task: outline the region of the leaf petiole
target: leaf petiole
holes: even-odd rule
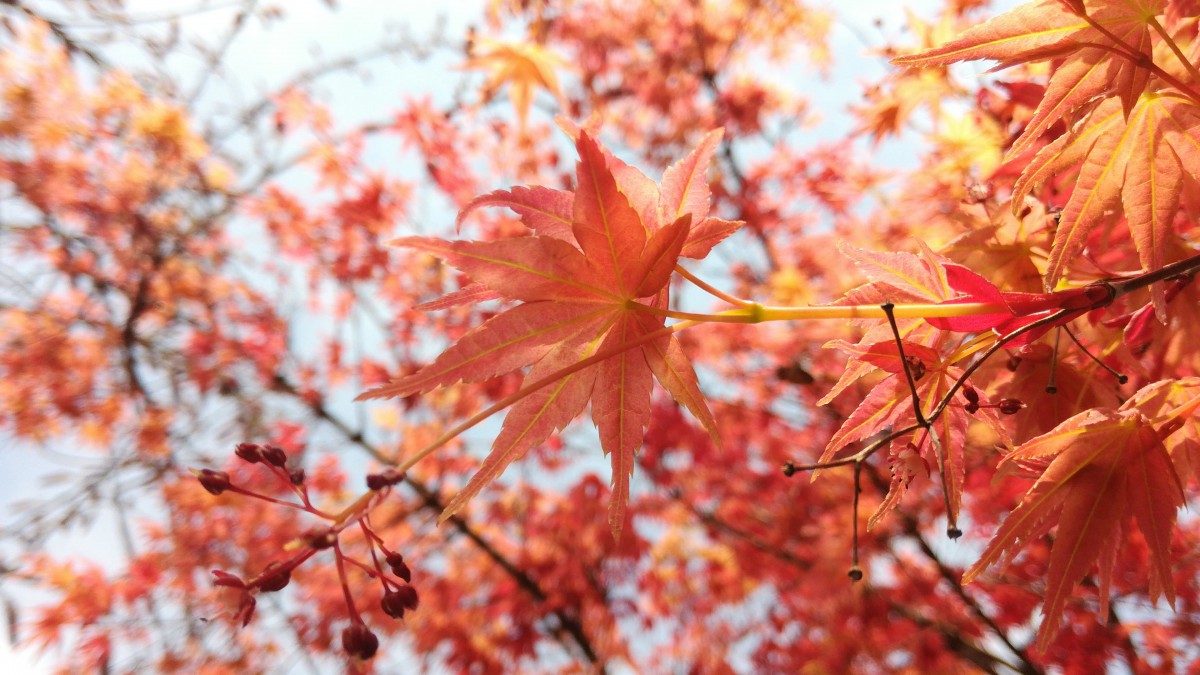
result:
[[[752,301],[741,299],[724,292],[709,284],[689,271],[681,265],[676,265],[675,270],[682,277],[693,284],[712,295],[730,304],[740,307],[746,307],[752,304]]]
[[[711,314],[703,314],[662,309],[636,303],[633,307],[639,311],[692,322],[731,323],[748,323],[753,324],[771,321],[831,319],[886,319],[887,315],[879,305],[840,305],[792,307],[763,305],[752,303],[744,307]],[[994,303],[968,303],[946,304],[918,303],[906,305],[896,305],[893,311],[896,318],[928,318],[970,316],[1011,312],[1010,308]]]
[[[1148,24],[1156,31],[1178,60],[1192,77],[1200,82],[1200,72],[1188,59],[1182,52],[1178,45],[1160,23],[1155,16],[1148,17]]]

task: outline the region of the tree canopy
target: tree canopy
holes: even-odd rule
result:
[[[330,21],[355,3],[276,7],[249,0],[145,11],[116,2],[7,0],[0,15],[0,430],[6,485],[25,496],[0,521],[0,589],[10,644],[61,672],[391,672],[432,668],[474,672],[1190,672],[1200,668],[1200,523],[1192,514],[1200,494],[1200,287],[1193,281],[1200,264],[1200,4],[1190,0],[1040,0],[993,9],[987,1],[957,0],[872,23],[856,8],[780,0],[495,1],[460,7],[428,33],[398,28],[292,65],[280,81],[258,81],[242,50],[291,47],[271,37],[300,16]],[[390,97],[385,107],[360,111],[338,105],[350,81]],[[853,86],[849,107],[832,93]]]

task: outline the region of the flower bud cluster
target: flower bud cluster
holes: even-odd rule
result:
[[[419,606],[419,594],[411,584],[412,572],[401,553],[387,549],[369,524],[369,511],[386,496],[386,491],[404,480],[404,473],[391,468],[368,475],[366,481],[369,492],[340,513],[327,513],[315,507],[310,500],[303,468],[288,466],[289,458],[282,448],[265,444],[239,443],[233,452],[241,462],[262,467],[300,501],[287,501],[237,485],[228,472],[208,469],[192,471],[200,484],[209,494],[220,495],[229,492],[306,512],[327,522],[309,528],[285,548],[292,553],[289,558],[271,561],[256,575],[246,579],[221,570],[213,570],[214,585],[238,591],[238,603],[234,620],[243,627],[252,619],[256,606],[256,594],[280,591],[289,585],[294,570],[321,551],[332,550],[351,623],[341,633],[343,648],[352,659],[365,660],[373,658],[379,647],[379,639],[359,614],[346,575],[347,563],[379,581],[382,587],[381,610],[391,618],[400,619]],[[370,549],[369,562],[347,556],[339,536],[352,525],[361,530]]]
[[[967,403],[963,406],[967,413],[974,414],[983,408],[994,409],[1005,415],[1015,415],[1027,406],[1023,401],[1013,398],[1003,398],[994,404],[981,404],[978,392],[969,383],[964,383],[961,392]]]

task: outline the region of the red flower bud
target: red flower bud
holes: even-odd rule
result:
[[[404,561],[402,555],[395,551],[387,553],[385,560],[391,568],[393,574],[407,583],[411,581],[411,570]]]
[[[1006,398],[1000,400],[997,407],[1002,414],[1011,415],[1015,414],[1026,406],[1023,401],[1016,399]]]
[[[419,604],[419,596],[415,588],[410,585],[404,585],[395,590],[385,593],[382,599],[381,604],[383,611],[393,618],[402,619],[406,611],[416,610]]]
[[[402,561],[391,565],[391,569],[393,574],[407,583],[411,581],[411,569]]]
[[[235,454],[241,459],[252,464],[262,461],[262,457],[259,444],[251,443],[239,443],[235,449]]]
[[[963,397],[969,402],[964,407],[965,411],[972,415],[980,409],[979,400],[979,396],[976,390],[971,385],[964,383],[962,390]]]
[[[283,449],[276,446],[267,445],[262,447],[261,452],[263,460],[270,464],[281,468],[285,466],[287,461],[287,456]]]
[[[327,528],[315,527],[305,532],[301,537],[307,545],[316,550],[321,550],[332,547],[337,541],[337,535]]]
[[[378,637],[363,623],[353,623],[342,631],[342,641],[343,647],[347,653],[356,658],[369,661],[376,653],[379,645]]]
[[[207,469],[203,469],[199,473],[197,477],[201,485],[209,492],[214,495],[219,495],[226,491],[231,485],[230,478],[226,472]]]
[[[254,614],[256,606],[256,600],[250,593],[244,592],[241,597],[239,607],[234,617],[238,621],[242,627],[247,626]]]
[[[303,468],[293,470],[289,474],[289,479],[292,485],[299,486],[303,484],[306,478],[306,474]]]
[[[273,592],[278,591],[287,586],[290,581],[290,577],[291,569],[278,561],[272,561],[258,576],[257,585],[262,592]]]
[[[399,472],[390,467],[379,473],[370,474],[366,476],[366,482],[369,490],[377,491],[396,484],[403,480],[405,476],[404,472]]]

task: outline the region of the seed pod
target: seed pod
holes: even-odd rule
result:
[[[964,407],[965,411],[970,414],[974,414],[980,409],[978,392],[969,384],[963,383],[962,393],[964,397],[968,402]]]
[[[317,550],[322,550],[332,547],[337,541],[337,535],[327,528],[317,527],[313,527],[303,534],[301,537],[308,546]]]
[[[921,380],[926,373],[926,366],[917,356],[905,356],[905,361],[912,378],[914,382]]]
[[[393,574],[407,583],[411,581],[411,570],[404,561],[402,555],[395,551],[387,553],[385,560],[391,568]]]

